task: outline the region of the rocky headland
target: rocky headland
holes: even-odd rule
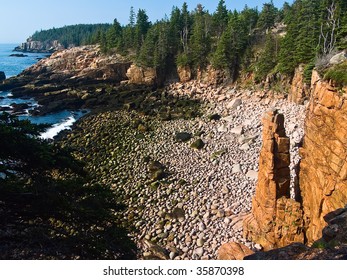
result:
[[[85,162],[94,183],[99,183],[121,195],[126,208],[114,215],[130,232],[139,249],[138,259],[241,259],[245,256],[259,252],[247,258],[336,258],[333,252],[343,252],[344,207],[347,203],[346,193],[346,160],[345,101],[346,89],[339,89],[320,79],[318,73],[314,72],[312,87],[309,93],[303,89],[299,68],[288,100],[270,90],[250,90],[226,83],[220,85],[218,75],[210,69],[194,81],[189,69],[178,69],[177,77],[183,81],[163,85],[163,81],[155,69],[144,69],[117,55],[103,56],[97,46],[86,46],[56,52],[49,58],[44,59],[18,76],[4,81],[0,85],[0,90],[10,90],[14,96],[34,96],[42,106],[36,114],[43,114],[64,108],[90,108],[92,113],[78,121],[71,132],[59,136],[57,141],[63,146],[73,149],[76,158]],[[313,255],[307,245],[317,244],[331,251],[325,255]],[[287,246],[279,251],[260,252]],[[289,245],[294,242],[302,242],[306,245]]]
[[[21,52],[42,53],[53,53],[53,52],[65,49],[65,47],[57,40],[48,40],[41,42],[43,41],[36,41],[31,38],[30,37],[27,41],[21,44],[14,49],[14,51]]]

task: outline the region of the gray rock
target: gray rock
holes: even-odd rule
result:
[[[217,130],[219,132],[227,132],[228,130],[226,126],[224,125],[222,125],[218,127]]]
[[[218,210],[216,215],[218,218],[222,218],[226,215],[225,214],[224,210]]]
[[[205,241],[204,239],[200,238],[197,240],[197,246],[202,247],[204,245]]]
[[[228,187],[224,186],[222,188],[222,193],[225,194],[229,194],[229,190]]]
[[[174,252],[170,252],[169,256],[171,260],[174,260],[176,256],[176,253]]]
[[[228,109],[234,110],[235,109],[242,104],[242,100],[238,98],[233,100],[226,106],[227,108]]]
[[[233,164],[232,170],[232,174],[241,173],[242,172],[241,167],[241,165],[239,164],[235,164],[234,166]]]
[[[251,149],[250,148],[249,144],[245,143],[247,144],[244,144],[238,148],[241,150],[244,151]]]
[[[247,177],[251,179],[256,180],[258,179],[258,172],[254,170],[249,170],[246,175]]]
[[[229,115],[231,116],[224,117],[223,120],[229,122],[233,122],[234,120],[234,115]]]
[[[195,249],[194,254],[195,254],[199,257],[202,257],[204,252],[203,248],[200,247],[200,248]]]
[[[261,251],[263,249],[262,245],[258,244],[255,244],[254,247],[257,251]]]
[[[230,220],[229,218],[225,218],[224,221],[225,224],[228,225],[229,225],[231,221]]]
[[[337,54],[332,57],[329,62],[332,65],[336,65],[342,63],[347,60],[347,54],[344,50],[343,52]]]
[[[233,128],[229,131],[232,133],[238,135],[242,135],[243,133],[243,126],[238,126]]]

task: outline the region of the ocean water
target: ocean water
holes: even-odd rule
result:
[[[24,53],[25,57],[21,57],[9,56],[12,54],[23,54],[11,51],[19,44],[0,44],[0,71],[4,71],[7,78],[20,74],[22,71],[36,63],[41,59],[46,57],[49,54],[35,53]],[[53,138],[56,135],[62,130],[66,129],[70,129],[73,123],[85,114],[85,112],[77,111],[71,111],[65,110],[43,116],[30,116],[27,109],[26,114],[18,115],[19,119],[28,119],[32,122],[37,124],[46,123],[50,124],[51,126],[46,132],[41,135],[42,138],[47,139]],[[6,111],[10,111],[12,107],[11,104],[22,104],[24,103],[29,105],[30,109],[32,109],[38,106],[37,102],[32,98],[12,98],[11,93],[9,92],[0,92],[0,106]]]

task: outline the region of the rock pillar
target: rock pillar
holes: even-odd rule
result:
[[[289,167],[290,161],[290,156],[289,152],[290,142],[285,133],[284,124],[284,116],[276,111],[267,112],[263,119],[263,145],[260,153],[258,182],[252,204],[252,213],[244,220],[244,237],[262,245],[265,250],[287,245],[294,242],[303,242],[304,240],[302,229],[303,229],[302,211],[300,203],[290,199],[290,171]]]

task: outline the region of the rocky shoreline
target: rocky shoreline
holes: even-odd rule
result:
[[[259,154],[262,142],[261,135],[261,118],[264,113],[275,108],[285,115],[287,135],[291,138],[291,167],[292,186],[297,181],[296,166],[299,161],[298,148],[303,136],[303,125],[306,107],[286,101],[282,96],[275,96],[275,92],[249,90],[227,85],[218,86],[214,82],[194,81],[183,83],[172,83],[161,89],[145,81],[155,81],[155,72],[137,67],[117,56],[102,57],[97,46],[86,46],[54,53],[50,58],[44,59],[18,76],[2,82],[0,90],[11,90],[14,97],[27,96],[35,97],[42,106],[36,114],[44,114],[63,109],[91,109],[92,113],[82,118],[73,126],[73,130],[60,135],[57,140],[62,145],[73,149],[76,158],[85,162],[88,173],[93,175],[91,184],[100,184],[120,195],[125,207],[124,211],[115,213],[115,217],[128,229],[139,248],[138,259],[217,259],[217,252],[222,244],[233,241],[242,243],[254,251],[262,250],[261,246],[242,239],[243,220],[250,210],[257,179]]]
[[[234,241],[242,243],[256,251],[261,249],[260,244],[254,244],[242,238],[242,221],[251,208],[251,199],[254,192],[257,178],[259,152],[261,145],[261,115],[272,108],[277,108],[285,115],[287,133],[291,139],[291,170],[294,183],[295,166],[299,160],[297,145],[303,136],[303,123],[306,107],[281,100],[260,99],[246,91],[239,91],[225,87],[218,89],[206,86],[198,86],[192,95],[191,84],[170,86],[156,94],[165,104],[165,99],[171,98],[179,100],[189,98],[201,101],[201,115],[187,119],[179,118],[164,120],[157,116],[151,117],[137,110],[104,111],[84,117],[75,126],[74,130],[60,140],[63,145],[74,148],[76,157],[86,162],[88,171],[94,175],[94,180],[123,194],[122,198],[126,206],[126,211],[116,214],[126,226],[131,228],[131,234],[140,249],[139,259],[216,259],[218,249],[223,243]],[[218,101],[208,98],[215,90],[219,90]],[[177,134],[185,132],[190,137],[181,142]],[[198,148],[193,144],[197,140],[204,144]],[[153,170],[153,165],[160,167]]]

